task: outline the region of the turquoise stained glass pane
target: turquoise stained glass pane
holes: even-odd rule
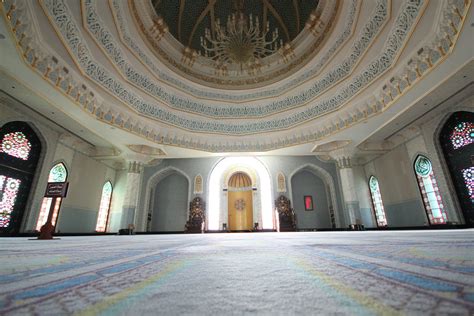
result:
[[[67,178],[67,170],[64,164],[63,163],[59,163],[54,166],[53,167],[50,171],[48,179],[48,182],[65,182]]]

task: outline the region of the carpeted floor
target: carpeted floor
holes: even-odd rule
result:
[[[189,314],[210,315],[229,314],[316,315],[337,314],[358,315],[377,314],[451,314],[474,315],[474,230],[433,231],[343,232],[174,235],[67,237],[51,241],[37,241],[24,238],[0,238],[0,315],[69,315],[75,313],[85,315],[174,315]]]

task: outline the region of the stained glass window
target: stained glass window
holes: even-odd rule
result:
[[[65,182],[67,179],[67,169],[63,163],[59,163],[51,168],[48,178],[48,182]],[[53,198],[43,198],[43,199],[37,223],[36,229],[39,231],[44,224],[46,223],[49,212]],[[56,203],[54,207],[52,222],[53,225],[57,225],[56,224],[57,217],[61,203],[62,198],[56,198]]]
[[[432,167],[431,161],[426,156],[419,155],[415,161],[414,167],[426,212],[431,224],[445,224],[447,221],[447,216],[444,210],[444,206],[441,197]]]
[[[474,167],[469,167],[471,168],[463,169],[462,172],[463,178],[468,191],[468,193],[472,201],[473,200],[474,202]]]
[[[105,183],[103,187],[98,216],[96,227],[96,231],[99,232],[105,232],[106,230],[107,222],[110,208],[110,204],[112,195],[112,189],[113,191],[112,185],[110,181],[109,181]]]
[[[0,145],[0,152],[3,152],[11,156],[24,160],[28,160],[29,155],[31,148],[31,144],[26,137],[22,132],[14,132],[12,133],[5,134]]]
[[[474,124],[473,124],[469,122],[459,122],[454,128],[450,136],[450,139],[454,149],[458,149],[462,147],[470,144],[474,142]]]
[[[17,196],[21,181],[17,179],[11,178],[0,174],[0,228],[6,228],[10,225],[11,215]]]
[[[373,176],[371,176],[369,180],[369,186],[371,194],[372,201],[374,209],[377,225],[379,227],[387,226],[387,221],[380,192],[378,180]]]

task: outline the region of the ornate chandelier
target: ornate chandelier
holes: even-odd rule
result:
[[[268,40],[267,38],[270,28],[269,21],[262,29],[259,19],[251,14],[247,17],[240,11],[229,15],[225,27],[221,25],[218,18],[214,26],[214,32],[206,28],[204,37],[201,37],[201,45],[204,50],[204,55],[214,60],[217,74],[227,76],[231,64],[237,65],[235,68],[239,74],[245,71],[251,75],[259,72],[262,65],[262,59],[276,52],[282,45],[282,39],[278,44],[278,31],[277,27],[272,33]]]

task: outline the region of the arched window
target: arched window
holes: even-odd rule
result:
[[[15,132],[9,133],[4,135],[2,141],[1,140],[0,152],[3,152],[11,156],[24,160],[28,160],[29,155],[31,148],[31,144],[24,134],[21,132]]]
[[[464,216],[465,221],[468,226],[474,227],[474,181],[473,177],[474,171],[474,112],[461,111],[453,113],[444,125],[440,133],[440,144],[443,150],[446,163],[450,173],[452,182],[455,188],[460,206]]]
[[[450,135],[450,139],[453,147],[454,149],[458,149],[468,145],[474,142],[474,124],[470,122],[459,122],[453,129]]]
[[[430,224],[445,224],[447,221],[447,216],[445,212],[441,197],[432,167],[431,161],[427,157],[420,155],[415,159],[414,167],[423,201],[426,212],[430,222]]]
[[[0,202],[0,228],[6,228],[10,226],[11,214],[13,211],[21,181],[18,179],[7,177],[3,175],[0,175],[0,192],[2,198]]]
[[[48,178],[48,183],[55,182],[66,182],[68,174],[66,167],[63,163],[58,163],[51,168]],[[44,197],[43,199],[37,223],[36,229],[39,231],[44,224],[46,223],[51,205],[53,198],[48,198]],[[56,226],[56,222],[61,203],[62,198],[56,198],[56,203],[54,207],[54,211],[52,219],[52,224]]]
[[[104,185],[102,190],[102,194],[100,204],[97,221],[96,227],[96,231],[99,232],[105,232],[107,227],[108,220],[113,189],[112,185],[110,181],[107,181]]]
[[[41,144],[36,134],[29,125],[23,122],[16,121],[7,123],[0,128],[0,233],[13,234],[18,233],[30,191],[30,187],[35,174],[37,164],[41,150]]]
[[[378,182],[377,178],[373,176],[371,176],[369,180],[369,186],[375,215],[377,226],[380,227],[387,226],[387,221],[384,209]]]

